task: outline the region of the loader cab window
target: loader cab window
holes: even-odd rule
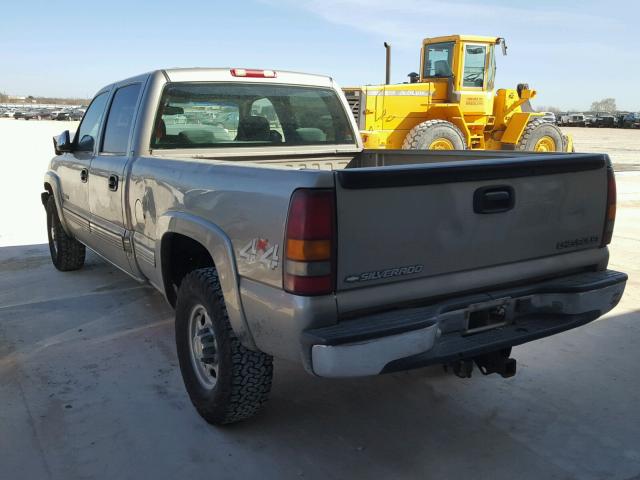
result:
[[[495,52],[495,48],[492,44],[489,48],[488,73],[487,71],[487,90],[492,91],[495,86],[496,65]]]
[[[447,78],[452,76],[452,68],[454,43],[452,42],[425,45],[424,50],[424,69],[423,76],[425,77],[440,78]]]
[[[463,87],[475,87],[480,88],[484,87],[486,56],[486,45],[478,45],[466,44],[464,52]]]

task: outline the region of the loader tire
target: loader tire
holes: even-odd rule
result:
[[[466,143],[465,138],[459,128],[452,123],[445,120],[429,120],[417,125],[410,130],[403,143],[402,149],[409,150],[462,150],[466,149]]]
[[[271,389],[273,369],[272,357],[262,352],[246,349],[236,336],[230,324],[216,268],[204,268],[195,270],[185,276],[180,285],[176,304],[175,323],[176,344],[180,368],[185,386],[192,403],[198,412],[207,422],[217,425],[231,424],[251,417],[258,413],[267,401]]]
[[[547,152],[560,152],[564,150],[564,144],[561,130],[555,125],[540,118],[536,118],[528,123],[516,147],[516,150],[526,151]]]
[[[84,245],[66,234],[59,219],[55,201],[53,195],[49,195],[47,201],[46,205],[48,240],[52,262],[57,270],[64,271],[71,271],[80,269],[84,265],[86,253],[86,249]]]

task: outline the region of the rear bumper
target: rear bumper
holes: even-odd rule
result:
[[[311,369],[317,376],[334,377],[365,376],[470,358],[505,348],[522,344],[580,326],[592,321],[615,307],[623,294],[627,278],[624,273],[607,270],[598,272],[589,272],[559,278],[524,287],[494,291],[446,301],[426,307],[392,311],[340,322],[336,325],[308,330],[303,334],[303,341],[311,353]],[[467,333],[470,316],[474,312],[499,307],[505,314],[505,325],[472,334]]]

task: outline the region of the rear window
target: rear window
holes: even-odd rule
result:
[[[161,99],[151,142],[151,148],[169,149],[174,148],[206,148],[248,146],[273,146],[355,144],[355,137],[341,102],[335,92],[330,89],[286,85],[222,83],[173,83],[166,86]]]

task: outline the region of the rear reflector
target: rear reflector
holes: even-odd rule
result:
[[[609,244],[612,238],[614,228],[616,213],[617,193],[615,177],[613,167],[609,166],[607,169],[607,201],[605,219],[605,224],[603,232],[601,246],[603,247]]]
[[[323,189],[299,189],[294,192],[291,199],[287,221],[285,248],[285,260],[283,284],[286,291],[299,295],[321,295],[333,292],[335,283],[335,210],[334,191]]]
[[[230,70],[232,76],[237,77],[260,78],[276,78],[276,72],[272,70],[245,69],[239,68],[234,68]]]

